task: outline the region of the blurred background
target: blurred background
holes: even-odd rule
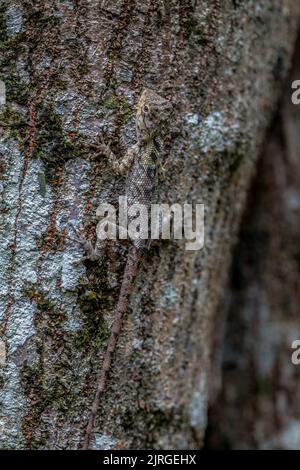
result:
[[[248,196],[248,200],[233,260],[230,283],[224,299],[228,307],[225,341],[222,354],[222,391],[209,413],[209,426],[206,438],[207,448],[240,449],[300,449],[300,366],[292,364],[292,341],[300,339],[300,192],[300,106],[292,103],[292,81],[300,79],[300,37],[298,36],[292,68],[285,85],[276,116],[268,133]]]

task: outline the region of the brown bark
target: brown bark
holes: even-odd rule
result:
[[[300,338],[299,321],[300,303],[299,284],[300,260],[299,256],[300,174],[299,158],[300,154],[300,108],[292,103],[292,83],[300,77],[300,64],[298,53],[300,43],[298,39],[292,73],[287,80],[284,94],[276,117],[267,137],[257,168],[257,172],[250,190],[238,244],[235,251],[230,287],[227,293],[229,309],[223,360],[223,386],[220,396],[211,411],[207,443],[211,448],[222,447],[256,449],[300,449],[299,401],[300,393],[299,383],[300,367],[292,363],[292,342]]]
[[[132,0],[102,1],[5,1],[1,2],[1,73],[7,89],[7,106],[1,108],[0,120],[12,126],[1,128],[1,239],[0,320],[1,324],[0,415],[0,446],[9,448],[68,449],[77,448],[87,422],[110,326],[113,318],[125,261],[122,250],[110,246],[106,263],[76,263],[83,254],[79,245],[65,238],[69,223],[83,224],[85,235],[94,236],[96,223],[95,210],[101,200],[115,202],[123,190],[124,182],[113,175],[107,161],[91,148],[102,135],[118,155],[135,142],[135,106],[143,88],[148,86],[176,103],[176,117],[166,143],[166,155],[170,163],[166,181],[160,188],[160,201],[165,202],[204,202],[206,206],[206,244],[202,252],[186,252],[183,243],[170,242],[151,247],[140,269],[128,314],[115,356],[109,384],[99,410],[93,444],[94,448],[196,448],[201,446],[206,427],[208,402],[213,395],[219,370],[212,367],[214,346],[221,331],[222,318],[216,315],[231,259],[231,248],[234,242],[247,190],[262,139],[273,112],[292,53],[300,9],[298,3],[291,0],[253,1]]]

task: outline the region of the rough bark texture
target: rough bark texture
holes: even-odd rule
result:
[[[249,194],[249,198],[240,234],[240,242],[236,248],[230,285],[226,295],[229,304],[228,323],[223,360],[223,387],[219,398],[211,410],[207,444],[213,448],[221,447],[255,449],[300,449],[299,379],[300,368],[292,363],[292,342],[300,338],[299,316],[300,306],[299,280],[300,268],[300,253],[299,249],[300,229],[299,223],[300,207],[300,107],[292,104],[292,82],[300,77],[300,65],[298,53],[300,43],[298,39],[293,70],[287,81],[286,89],[277,115],[267,138]]]
[[[217,388],[218,367],[214,352],[222,330],[223,312],[216,314],[230,264],[231,252],[258,151],[275,106],[282,81],[290,62],[300,10],[300,5],[293,0],[199,1],[186,0],[62,1],[0,1],[0,9],[1,78],[7,86],[7,105],[1,108],[0,121],[13,127],[2,126],[0,148],[1,166],[0,379],[0,444],[2,448],[68,449],[77,448],[83,434],[95,390],[96,381],[116,303],[125,260],[121,250],[110,247],[109,260],[103,265],[80,262],[82,252],[79,245],[65,238],[69,223],[84,225],[85,234],[92,236],[95,230],[95,209],[101,200],[115,202],[123,190],[124,182],[113,175],[107,161],[89,148],[102,134],[118,154],[135,142],[134,113],[136,102],[143,88],[147,86],[176,102],[176,121],[170,131],[166,152],[170,163],[167,178],[160,190],[161,202],[204,202],[206,207],[206,243],[202,252],[187,252],[183,243],[163,243],[150,249],[141,269],[116,354],[108,388],[99,411],[93,448],[196,448],[201,446],[207,423],[207,407]],[[119,284],[114,288],[113,272]]]

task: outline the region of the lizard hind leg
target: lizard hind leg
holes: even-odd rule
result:
[[[86,255],[84,259],[87,259],[93,261],[99,260],[101,258],[101,254],[103,248],[105,248],[98,243],[98,238],[95,247],[93,247],[91,240],[87,239],[83,234],[83,230],[82,228],[78,229],[74,225],[70,223],[70,226],[75,235],[75,238],[71,237],[67,237],[70,239],[76,241],[76,242],[81,244],[86,254]]]

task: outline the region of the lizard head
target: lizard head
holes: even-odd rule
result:
[[[138,132],[141,136],[143,140],[151,138],[161,133],[165,123],[170,119],[173,106],[171,102],[149,89],[145,89],[140,98],[137,108],[137,115],[136,119]]]

